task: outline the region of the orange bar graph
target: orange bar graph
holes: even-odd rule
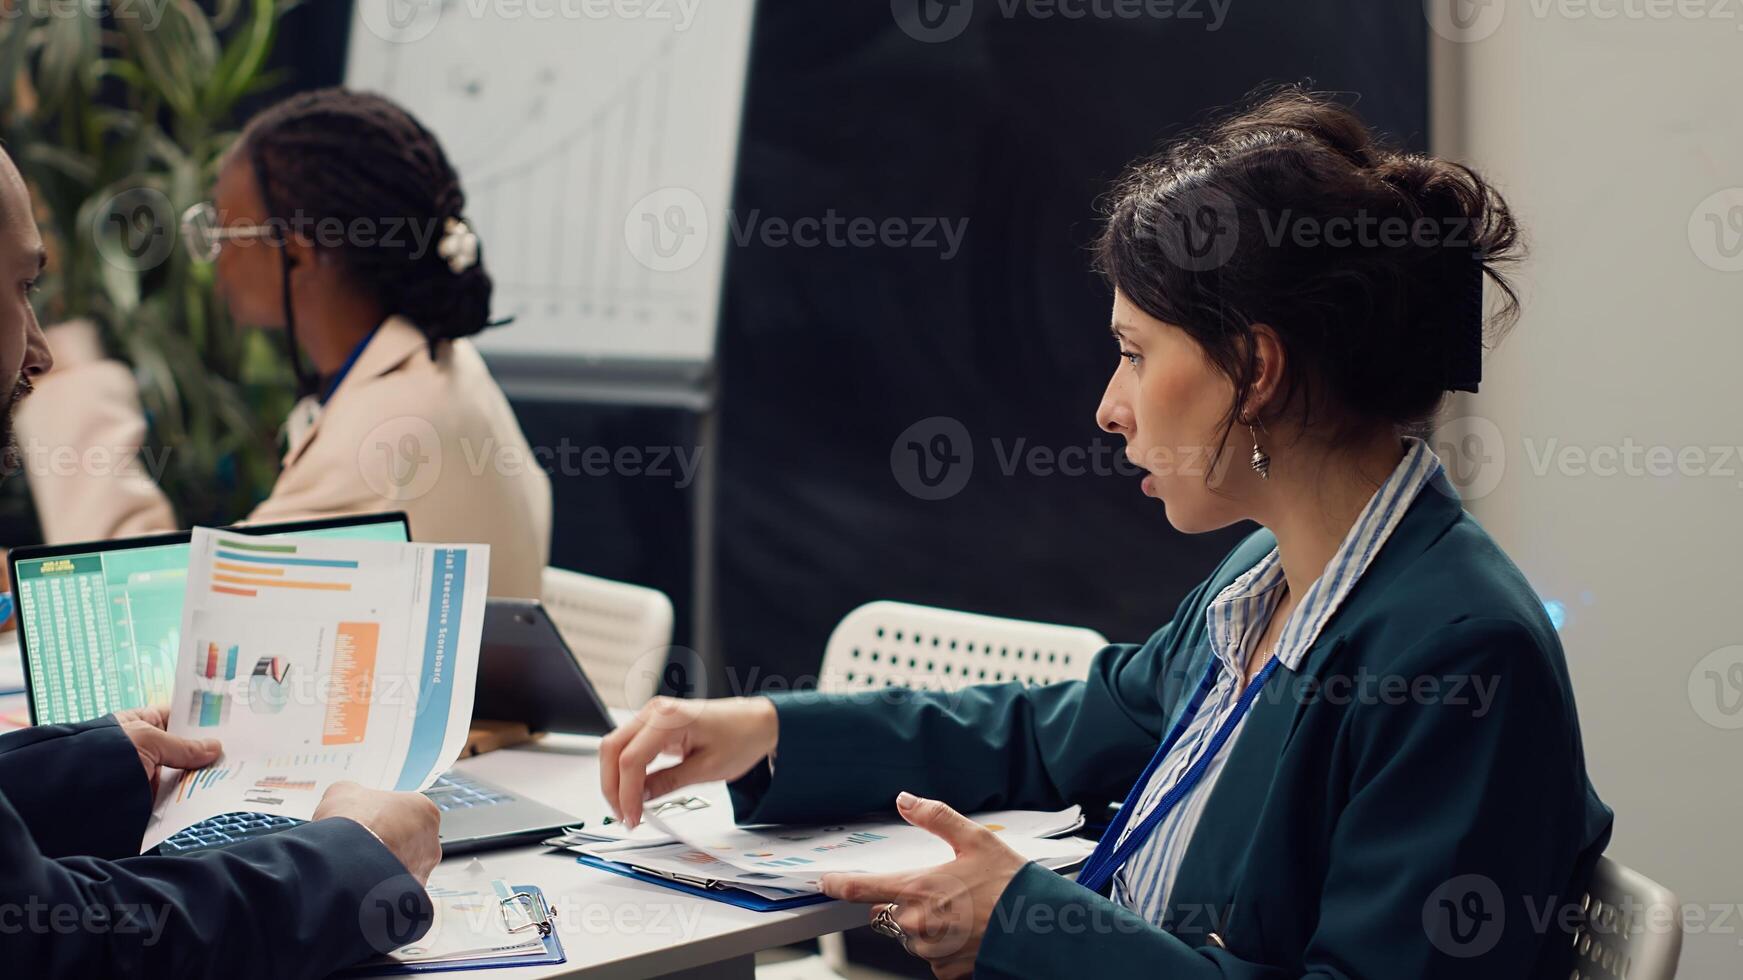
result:
[[[339,591],[350,591],[352,587],[350,583],[334,582],[319,582],[298,580],[259,578],[225,574],[214,574],[212,578],[214,582],[220,582],[243,586]]]
[[[211,590],[215,593],[245,596],[258,596],[257,591],[252,589],[244,589],[214,585]]]
[[[324,722],[323,745],[358,743],[364,739],[373,684],[380,624],[371,622],[340,622],[337,627],[334,658],[331,673],[332,689]]]

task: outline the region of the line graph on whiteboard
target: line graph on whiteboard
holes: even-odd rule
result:
[[[414,26],[415,40],[397,41],[355,21],[346,84],[386,95],[404,105],[437,135],[462,178],[466,218],[481,239],[485,264],[494,281],[493,317],[514,316],[514,325],[479,336],[484,350],[560,357],[706,360],[712,356],[751,22],[750,0],[699,5],[693,22],[678,30],[670,21],[644,18],[507,17],[490,6],[445,0],[439,20]]]

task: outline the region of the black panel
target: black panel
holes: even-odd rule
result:
[[[1132,477],[1111,472],[1120,442],[1101,435],[1091,417],[1116,356],[1106,330],[1110,292],[1089,270],[1085,247],[1096,232],[1094,203],[1121,168],[1175,128],[1269,80],[1313,79],[1322,87],[1357,93],[1368,120],[1420,147],[1426,128],[1426,35],[1419,5],[1346,2],[1233,5],[1216,31],[1203,20],[1040,19],[984,1],[960,37],[924,44],[898,28],[889,3],[834,4],[765,0],[759,8],[734,221],[739,232],[772,218],[943,219],[968,222],[959,254],[946,259],[941,248],[771,246],[755,234],[732,247],[721,344],[723,399],[718,549],[725,652],[741,685],[815,672],[830,627],[855,605],[886,597],[1098,628],[1114,639],[1140,639],[1158,626],[1244,529],[1196,537],[1178,535]],[[903,490],[914,470],[892,446],[910,425],[936,415],[959,421],[973,452],[972,473],[955,496],[929,502]],[[1070,476],[1004,471],[1020,445],[1086,453],[1106,474]]]

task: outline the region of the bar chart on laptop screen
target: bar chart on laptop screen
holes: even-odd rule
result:
[[[20,562],[17,568],[21,626],[29,636],[32,683],[40,722],[65,723],[98,717],[114,710],[167,702],[173,689],[187,557],[186,545],[173,545],[104,554],[77,555]]]

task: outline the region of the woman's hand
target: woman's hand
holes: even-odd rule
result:
[[[773,703],[763,696],[690,701],[656,696],[631,720],[604,737],[600,752],[602,791],[614,814],[633,829],[641,820],[643,802],[695,783],[737,779],[774,751],[778,737],[778,720]],[[681,757],[678,765],[650,774],[647,770],[659,755],[670,752]]]
[[[194,740],[167,734],[167,708],[162,705],[144,708],[118,711],[113,714],[116,722],[133,743],[138,754],[154,800],[158,786],[159,766],[169,766],[180,769],[195,769],[211,764],[221,755],[221,745],[217,739]]]
[[[936,835],[954,847],[956,860],[929,870],[891,874],[830,874],[822,877],[822,891],[834,898],[857,903],[878,903],[873,919],[885,904],[892,905],[891,915],[904,934],[903,947],[911,954],[927,960],[935,975],[943,980],[970,976],[993,910],[1008,884],[1028,862],[994,833],[937,800],[922,799],[904,792],[897,799],[898,812],[911,824]]]

